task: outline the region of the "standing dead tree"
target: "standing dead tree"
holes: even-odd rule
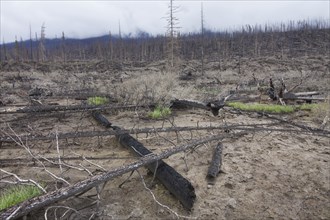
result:
[[[204,75],[204,18],[203,3],[201,3],[201,39],[202,37],[201,42],[201,61],[202,67],[201,65],[202,70],[201,68],[202,75]]]
[[[41,27],[41,33],[39,45],[39,55],[42,62],[44,62],[46,60],[46,56],[45,41],[45,24],[43,23]]]
[[[169,38],[168,40],[167,49],[168,53],[167,58],[168,56],[168,62],[171,69],[175,66],[174,61],[177,54],[179,50],[178,47],[178,28],[179,30],[178,23],[178,18],[174,16],[177,12],[179,8],[178,6],[174,6],[173,1],[175,0],[170,0],[170,3],[168,7],[169,9],[167,20],[168,23],[167,28],[167,37]]]

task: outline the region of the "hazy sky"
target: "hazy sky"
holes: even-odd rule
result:
[[[30,0],[0,0],[1,19],[0,26],[0,33],[1,41],[10,42],[14,41],[16,35],[18,40],[22,37],[24,40],[29,38],[29,27],[31,24],[32,34],[34,38],[36,32],[40,37],[40,30],[43,23],[45,23],[46,31],[46,37],[51,38],[60,37],[63,30],[67,38],[82,38],[107,34],[110,30],[113,34],[118,34],[119,20],[122,34],[136,33],[139,30],[148,32],[152,34],[164,34],[166,30],[166,18],[168,10],[169,0],[129,1],[112,1],[106,0],[100,1],[74,0],[76,1],[60,0],[53,1],[47,0],[38,0],[34,1]],[[216,30],[233,29],[248,24],[254,25],[255,24],[275,23],[283,21],[309,19],[329,19],[330,15],[330,0],[323,0],[319,1],[315,0],[279,0],[275,1],[265,0],[253,1],[247,0],[241,1],[229,0],[225,1],[221,0],[199,1],[178,0],[173,3],[180,7],[176,15],[180,22],[181,32],[195,32],[200,30],[200,20],[201,2],[203,2],[205,27],[209,29]]]

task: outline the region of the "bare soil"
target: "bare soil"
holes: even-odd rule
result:
[[[156,180],[143,168],[139,170],[157,200],[182,216],[199,219],[330,219],[330,137],[304,132],[250,131],[241,138],[224,138],[222,171],[214,181],[210,181],[206,176],[216,142],[206,144],[189,151],[174,155],[164,160],[190,181],[195,188],[197,198],[192,210],[188,211]],[[240,85],[241,94],[253,97],[259,94],[252,76],[265,86],[271,76],[275,79],[285,78],[288,87],[293,86],[303,77],[305,81],[295,91],[321,91],[324,96],[329,95],[329,58],[320,57],[278,61],[270,58],[242,61],[241,70],[238,74],[234,61],[224,63],[219,71],[217,62],[207,64],[204,76],[200,76],[196,62],[191,62],[181,66],[176,72],[173,87],[168,87],[166,99],[187,96],[202,101],[215,98],[235,89]],[[127,66],[116,72],[90,73],[54,71],[46,73],[34,71],[0,72],[2,107],[32,105],[29,92],[36,87],[44,89],[44,94],[37,98],[44,104],[82,104],[76,97],[86,94],[106,94],[124,103],[134,97],[129,87],[140,77],[159,77],[166,74],[158,64],[142,67]],[[85,194],[54,205],[70,207],[80,211],[67,213],[63,219],[87,219],[96,211],[100,213],[99,219],[177,219],[175,215],[167,209],[157,204],[150,193],[145,189],[139,174],[135,173],[120,187],[128,177],[129,173],[108,182],[101,195],[100,206],[90,205],[96,198],[93,190]],[[1,128],[1,136],[20,136],[24,145],[30,148],[34,155],[41,155],[45,157],[58,157],[56,140],[42,141],[24,141],[24,135],[47,135],[57,133],[105,130],[86,112],[54,112],[52,113],[0,114]],[[180,126],[198,126],[242,124],[268,124],[270,128],[287,129],[296,127],[252,113],[236,113],[226,106],[217,117],[210,112],[197,109],[174,110],[171,116],[165,119],[152,120],[147,117],[150,109],[142,108],[124,111],[103,111],[104,115],[115,125],[125,129]],[[67,160],[66,162],[82,170],[63,167],[62,174],[58,165],[48,165],[46,169],[64,178],[71,184],[102,172],[102,166],[106,171],[137,160],[132,153],[118,145],[114,136],[60,139],[58,145],[62,157],[86,156],[108,158],[96,160]],[[133,135],[149,149],[158,153],[168,148],[210,135],[223,134],[223,130],[202,131]],[[22,163],[17,162],[11,165],[0,165],[2,169],[12,172],[23,178],[32,179],[46,184],[49,191],[66,185],[50,177],[40,164]],[[288,115],[275,115],[282,118],[313,127],[320,127],[325,115],[309,111],[301,111]],[[31,158],[28,152],[20,145],[13,143],[0,143],[0,161],[8,158],[17,159]],[[27,219],[43,219],[45,209],[30,214]],[[55,219],[54,210],[63,214],[65,209],[53,207],[49,209],[48,218]],[[0,182],[1,191],[9,185]],[[0,172],[0,180],[7,176]],[[184,78],[190,70],[196,71]],[[262,102],[271,102],[263,96]],[[137,93],[140,87],[133,87]],[[329,131],[329,124],[324,127]],[[233,129],[230,133],[238,132]]]

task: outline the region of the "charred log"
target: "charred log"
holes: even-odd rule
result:
[[[219,110],[225,106],[225,103],[229,97],[233,96],[231,95],[228,96],[223,98],[219,100],[211,101],[207,103],[199,102],[201,101],[189,100],[181,100],[177,99],[173,101],[172,100],[171,108],[190,108],[188,107],[198,108],[211,111],[214,116],[216,116],[219,114]]]
[[[110,110],[127,109],[133,109],[137,107],[146,107],[148,106],[126,105],[128,106],[108,105],[101,105],[97,106],[93,105],[70,105],[66,106],[60,105],[42,105],[40,106],[34,106],[14,107],[9,107],[1,108],[0,110],[0,114],[22,113],[46,112],[68,111],[92,111],[110,109]]]
[[[211,163],[210,164],[207,175],[208,178],[213,178],[217,177],[218,173],[220,172],[222,160],[222,150],[223,146],[222,143],[218,143],[218,144],[214,150],[214,151]]]
[[[180,174],[174,169],[162,160],[159,160],[146,166],[167,189],[181,202],[186,209],[190,210],[193,206],[196,197],[194,188],[191,183]],[[146,156],[154,154],[141,143],[127,133],[120,133],[120,128],[115,126],[111,126],[111,123],[102,115],[98,111],[92,114],[96,120],[100,122],[103,126],[110,127],[117,131],[116,137],[119,143],[124,147],[130,150],[135,154],[141,157]]]
[[[94,118],[96,120],[102,125],[107,128],[110,128],[112,124],[101,114],[98,112],[93,112],[92,115]]]
[[[186,108],[198,108],[206,110],[209,110],[209,107],[204,103],[199,101],[193,100],[180,99],[176,99],[171,102],[171,108],[179,109]]]

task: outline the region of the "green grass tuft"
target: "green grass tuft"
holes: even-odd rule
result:
[[[297,110],[312,111],[317,110],[320,106],[320,104],[306,104],[295,106],[289,105],[283,106],[285,105],[266,104],[250,103],[248,104],[240,102],[230,102],[229,101],[228,106],[238,109],[246,111],[253,111],[271,113],[292,113]]]
[[[89,105],[103,105],[108,103],[109,102],[108,98],[104,97],[100,97],[97,96],[93,97],[88,98],[88,100],[87,101]]]
[[[171,113],[171,109],[167,107],[165,107],[157,106],[154,110],[154,111],[149,114],[149,118],[150,117],[153,119],[157,119],[166,117],[170,115]]]
[[[42,192],[38,187],[29,185],[19,185],[21,186],[17,186],[11,187],[0,194],[0,211],[24,201],[39,195],[41,195]]]
[[[293,106],[274,105],[274,104],[269,105],[267,104],[259,104],[255,103],[251,104],[247,104],[239,102],[230,102],[229,104],[228,102],[228,106],[238,109],[246,111],[255,111],[259,112],[276,113],[291,113],[295,111],[295,107]]]

